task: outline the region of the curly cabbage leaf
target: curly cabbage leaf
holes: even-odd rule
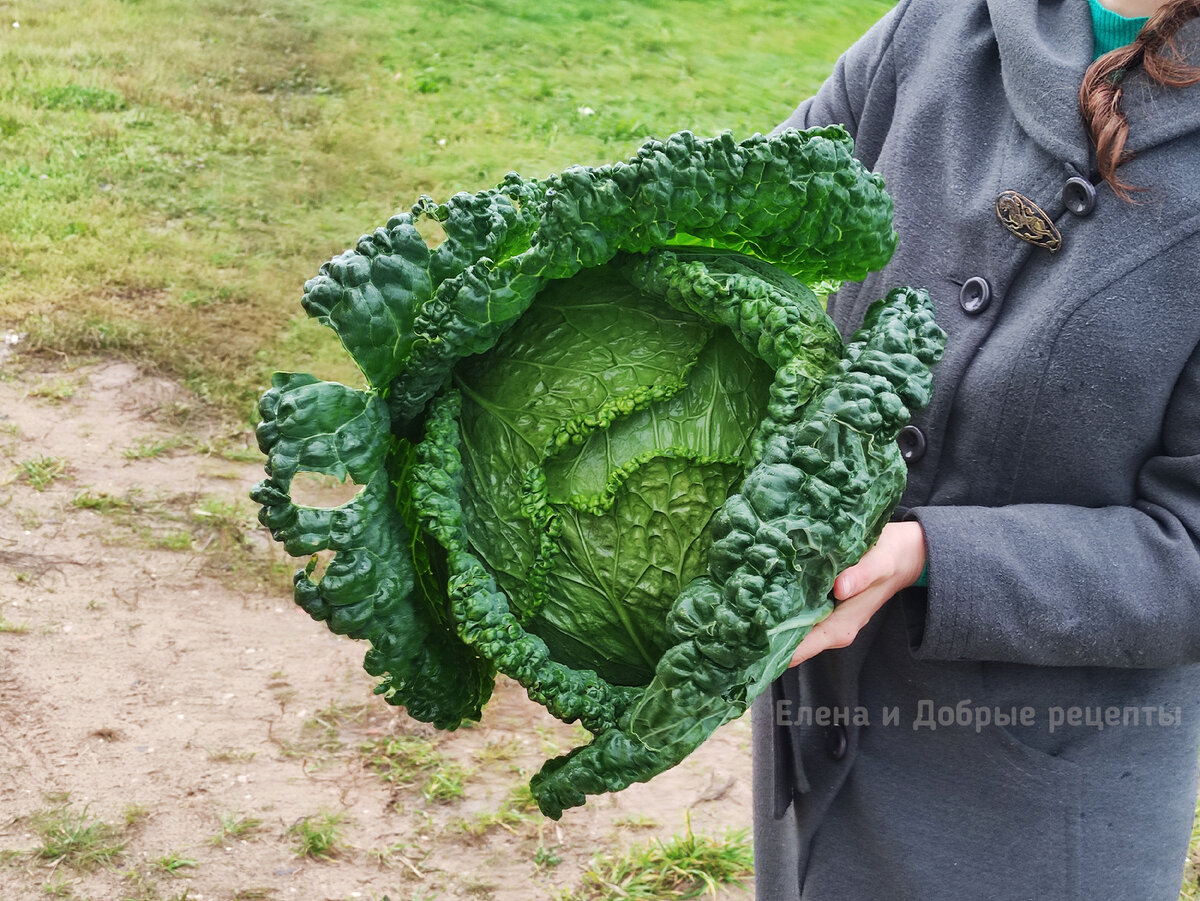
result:
[[[386,699],[445,729],[479,717],[497,671],[514,678],[556,717],[582,723],[594,740],[545,765],[530,783],[543,813],[556,818],[594,793],[617,790],[677,764],[723,723],[737,716],[783,671],[798,640],[829,611],[833,577],[873,544],[904,488],[904,465],[893,440],[912,412],[926,403],[944,340],[925,293],[904,287],[873,305],[861,330],[845,345],[806,282],[854,279],[884,265],[895,247],[890,201],[880,179],[858,165],[844,130],[828,128],[734,141],[729,134],[705,141],[686,132],[646,144],[627,163],[572,169],[538,182],[510,174],[498,188],[437,203],[426,198],[325,265],[306,286],[303,307],[337,334],[368,380],[365,391],[280,373],[260,404],[259,444],[267,457],[267,478],[254,491],[262,520],[293,555],[336,552],[320,577],[311,564],[296,575],[296,602],[333,630],[371,642],[365,663]],[[326,472],[364,486],[355,500],[330,511],[296,506],[289,495],[297,471]],[[422,217],[440,222],[447,238],[431,249],[417,231]]]

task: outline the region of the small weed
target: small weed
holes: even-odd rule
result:
[[[556,901],[597,901],[614,898],[660,901],[677,898],[691,898],[706,892],[715,897],[718,885],[726,883],[738,884],[753,873],[753,853],[744,830],[730,832],[722,839],[694,835],[688,819],[686,834],[632,849],[621,855],[599,855],[592,860],[578,890],[564,890],[555,894]]]
[[[79,386],[76,381],[60,378],[39,385],[29,390],[28,396],[44,399],[52,403],[60,403],[73,397]]]
[[[332,859],[344,851],[345,847],[340,829],[344,819],[343,815],[326,811],[302,818],[290,827],[288,831],[294,838],[297,856],[319,859]]]
[[[135,508],[135,503],[129,495],[122,497],[117,497],[105,492],[94,493],[86,489],[75,495],[71,502],[73,507],[94,511],[98,513],[106,513],[130,511]]]
[[[249,447],[226,442],[209,446],[207,453],[224,459],[231,462],[246,463],[261,463],[263,459],[262,452],[256,447]]]
[[[106,823],[88,818],[86,806],[82,812],[76,812],[65,806],[35,812],[29,823],[42,842],[36,852],[37,856],[45,860],[64,863],[79,869],[111,864],[121,856],[126,843],[118,838],[118,830]]]
[[[562,859],[554,848],[549,848],[544,845],[539,844],[534,855],[534,862],[537,867],[543,869],[547,869],[555,867],[561,863]]]
[[[441,765],[431,773],[423,785],[421,791],[424,798],[428,801],[436,803],[447,803],[462,798],[464,793],[463,786],[463,780],[469,777],[471,771],[454,762]]]
[[[383,780],[401,788],[414,787],[423,776],[443,766],[444,758],[431,740],[416,736],[398,736],[378,739],[360,745],[360,750],[366,753],[367,765],[378,772]]]
[[[175,551],[186,551],[192,549],[192,538],[191,533],[183,530],[172,530],[158,535],[149,535],[146,539],[147,545],[152,548]]]
[[[122,901],[159,901],[158,887],[155,878],[147,868],[135,868],[124,872],[123,879],[127,887],[122,893]]]
[[[229,763],[242,762],[247,762],[251,760],[256,756],[257,752],[239,749],[228,748],[213,752],[211,752],[207,755],[207,759],[211,762]]]
[[[635,816],[630,816],[619,819],[614,822],[615,826],[635,829],[648,829],[657,828],[659,824],[658,822],[644,814],[640,814]]]
[[[428,852],[421,855],[421,859],[415,862],[411,859],[408,853],[413,846],[402,842],[397,842],[385,848],[379,849],[368,849],[366,853],[369,858],[373,859],[380,868],[392,869],[398,864],[406,868],[419,879],[424,879],[424,874],[417,868],[417,863],[421,863]]]
[[[209,843],[216,846],[222,846],[232,839],[249,840],[261,832],[264,826],[262,819],[234,814],[219,815],[220,831],[209,839]]]
[[[496,810],[479,812],[468,818],[462,818],[454,821],[451,827],[470,835],[480,836],[495,828],[501,828],[516,834],[517,827],[531,823],[538,808],[527,783],[521,783],[513,788],[507,797]]]
[[[29,631],[26,623],[13,623],[8,621],[4,616],[2,610],[0,610],[0,634],[25,634]]]
[[[344,747],[340,734],[343,727],[361,722],[366,715],[367,706],[363,704],[341,704],[335,701],[325,708],[318,710],[302,724],[298,741],[280,744],[284,756],[299,757],[334,753]],[[277,701],[283,706],[294,696],[295,690],[285,685],[275,687],[274,693]]]
[[[277,897],[276,890],[270,888],[258,887],[251,887],[236,891],[232,897],[232,901],[269,901]]]
[[[144,438],[123,450],[122,455],[126,460],[140,460],[153,459],[178,449],[186,444],[186,439],[178,436],[160,439]]]
[[[213,497],[203,497],[190,512],[193,521],[212,531],[210,541],[218,539],[217,549],[226,549],[244,544],[242,535],[258,526],[255,517],[246,506],[239,502]]]
[[[57,872],[51,880],[42,884],[41,891],[49,897],[56,898],[72,898],[76,897],[68,880],[65,873]]]
[[[67,465],[65,460],[55,457],[42,455],[22,462],[18,465],[18,477],[23,478],[37,491],[43,491],[66,472]]]
[[[169,852],[153,861],[154,867],[169,875],[178,875],[182,869],[195,868],[199,865],[196,860],[182,856],[175,852]]]
[[[145,806],[138,804],[129,804],[124,808],[122,816],[126,828],[132,828],[140,825],[151,816],[151,811]],[[113,740],[111,737],[105,740]]]
[[[499,761],[508,761],[517,758],[524,751],[525,745],[521,738],[517,736],[511,736],[505,739],[490,740],[483,746],[475,750],[472,755],[476,760],[482,764]]]

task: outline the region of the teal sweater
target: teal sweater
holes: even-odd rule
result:
[[[1149,17],[1125,17],[1109,10],[1096,0],[1088,0],[1091,11],[1094,36],[1094,58],[1098,58],[1108,52],[1133,42]]]

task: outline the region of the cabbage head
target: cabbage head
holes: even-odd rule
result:
[[[295,577],[295,601],[334,632],[370,642],[364,664],[386,700],[443,729],[479,718],[498,671],[516,680],[556,717],[585,726],[593,741],[547,763],[530,783],[543,813],[554,818],[592,794],[620,789],[676,765],[722,724],[738,716],[786,667],[796,643],[829,611],[832,579],[872,544],[900,497],[906,475],[895,434],[931,395],[930,369],[945,343],[924,291],[900,287],[872,306],[860,331],[844,343],[808,283],[861,278],[888,261],[896,241],[883,182],[856,162],[846,132],[830,127],[736,141],[728,134],[705,140],[686,132],[645,144],[629,162],[571,169],[540,181],[509,174],[495,190],[419,202],[327,263],[305,287],[305,311],[334,330],[367,379],[363,390],[280,372],[261,401],[258,437],[268,476],[253,492],[262,520],[293,556],[335,552],[319,575],[315,557]],[[328,474],[363,486],[354,500],[330,510],[298,506],[289,495],[298,470]],[[417,229],[431,222],[445,234],[435,247]]]

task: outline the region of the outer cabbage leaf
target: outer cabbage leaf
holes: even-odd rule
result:
[[[421,541],[397,507],[397,492],[390,479],[388,460],[406,455],[389,434],[386,404],[377,396],[300,374],[276,374],[272,388],[260,401],[259,445],[268,458],[266,479],[255,488],[251,498],[263,505],[259,517],[292,555],[315,554],[326,549],[337,552],[318,581],[313,579],[316,560],[295,574],[295,599],[315,619],[326,622],[332,631],[372,643],[364,665],[371,674],[385,677],[379,688],[390,703],[403,704],[411,715],[444,728],[456,728],[463,719],[477,719],[493,687],[494,668],[460,641],[446,615],[444,576],[427,594],[430,579],[421,579],[414,562],[428,560]],[[330,474],[364,486],[351,502],[332,509],[297,506],[289,495],[293,475],[302,470]]]

